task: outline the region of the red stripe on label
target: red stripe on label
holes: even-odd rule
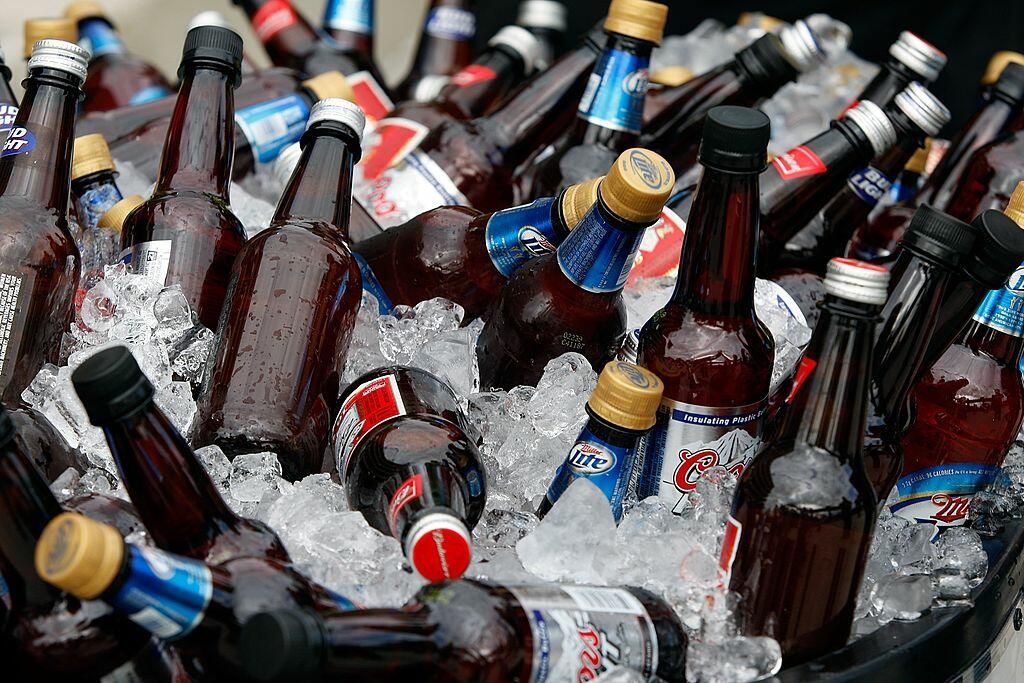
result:
[[[258,38],[265,43],[282,30],[298,23],[298,18],[290,3],[285,0],[270,0],[254,13],[251,22]]]
[[[784,402],[788,404],[792,402],[799,391],[802,385],[807,379],[816,367],[816,360],[807,357],[802,358],[795,374],[793,384],[789,393]]]
[[[421,124],[407,119],[393,118],[380,121],[374,133],[376,137],[372,147],[363,159],[360,165],[363,176],[366,180],[376,180],[385,171],[402,160],[411,152],[416,149],[428,133],[427,127]]]
[[[463,88],[479,83],[494,80],[496,77],[496,72],[488,67],[482,65],[470,64],[452,77],[450,83],[458,87]]]
[[[777,157],[772,163],[784,181],[806,176],[824,173],[828,168],[812,150],[805,146],[799,146]]]

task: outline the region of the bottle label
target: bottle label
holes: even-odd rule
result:
[[[328,0],[325,8],[324,27],[372,36],[374,23],[373,6],[373,0]]]
[[[649,58],[613,48],[603,50],[601,58],[590,77],[578,108],[578,115],[585,120],[608,129],[636,134],[641,133],[644,104],[649,82]]]
[[[450,178],[427,154],[417,150],[408,154],[402,162],[384,171],[376,179],[370,180],[363,177],[357,165],[353,196],[382,229],[397,226],[426,211],[442,206],[469,206],[469,202]]]
[[[492,69],[482,65],[474,64],[470,64],[450,78],[450,83],[460,88],[468,87],[479,83],[492,81],[497,77],[497,73]]]
[[[78,217],[84,229],[94,229],[101,216],[115,204],[124,198],[115,184],[111,182],[92,187],[84,192],[77,200]]]
[[[850,175],[846,183],[866,205],[872,206],[876,205],[890,190],[892,186],[892,182],[886,175],[876,168],[869,166]]]
[[[333,438],[336,460],[340,475],[344,479],[350,457],[362,439],[378,425],[407,413],[400,393],[395,375],[386,375],[368,381],[355,388],[343,404],[333,427]]]
[[[656,224],[644,232],[634,264],[627,280],[627,285],[635,284],[640,279],[676,276],[682,245],[685,234],[685,221],[666,206]]]
[[[468,41],[474,38],[476,31],[475,15],[470,11],[459,8],[442,6],[434,8],[430,11],[425,23],[425,32],[432,37],[458,41]]]
[[[610,502],[615,522],[621,521],[623,500],[627,490],[636,452],[635,447],[614,445],[599,438],[591,432],[588,424],[584,428],[564,461],[559,467],[547,493],[547,499],[552,504],[557,501],[573,481],[579,478],[587,478],[602,490]]]
[[[617,668],[629,669],[640,674],[643,681],[653,677],[658,665],[658,639],[653,623],[641,602],[627,590],[612,587],[536,585],[507,587],[524,611],[530,626],[533,646],[532,667],[529,683],[583,682],[595,680],[604,672]]]
[[[26,128],[22,126],[12,126],[8,131],[5,143],[0,151],[0,158],[16,155],[29,153],[34,149],[36,142],[34,134]]]
[[[130,106],[138,105],[166,97],[174,93],[162,85],[150,85],[136,92],[129,101]]]
[[[557,249],[557,259],[563,273],[571,281],[583,289],[594,293],[613,292],[621,290],[627,278],[645,230],[622,230],[610,224],[595,205]]]
[[[821,174],[827,171],[827,167],[817,155],[809,148],[805,146],[799,146],[775,158],[772,163],[783,180],[790,180],[806,176]]]
[[[9,382],[15,366],[29,307],[28,299],[33,285],[24,274],[0,271],[0,381],[5,386]]]
[[[508,277],[529,260],[555,251],[558,239],[551,221],[551,215],[556,198],[541,198],[532,203],[496,212],[488,220],[485,233],[485,242],[491,259],[498,271]]]
[[[367,124],[367,131],[370,130],[394,108],[394,104],[385,91],[372,75],[367,71],[361,71],[347,77],[349,84],[353,90],[355,102],[364,112]]]
[[[286,96],[240,109],[235,114],[236,123],[248,142],[258,163],[269,163],[275,159],[283,148],[299,140],[303,133],[310,113],[310,109],[303,97],[297,94],[291,94]]]
[[[6,140],[7,134],[14,124],[19,110],[18,105],[12,104],[6,104],[0,103],[0,140]]]
[[[127,545],[130,567],[124,585],[109,601],[112,606],[127,615],[134,622],[163,640],[176,640],[188,634],[200,623],[210,601],[213,587],[210,570],[203,562],[173,556],[155,549]]]
[[[132,245],[123,251],[120,258],[135,273],[147,276],[162,286],[166,284],[166,278],[170,261],[172,244],[172,240],[158,240],[156,241],[144,242]]]
[[[368,150],[360,162],[359,171],[366,180],[375,180],[385,171],[400,162],[411,152],[416,150],[429,131],[427,127],[420,123],[409,119],[394,117],[379,121],[369,141]]]
[[[1024,336],[1024,263],[1009,278],[1006,285],[1002,289],[990,291],[974,314],[973,319],[991,328],[1015,337]]]
[[[728,586],[737,551],[742,534],[742,525],[729,513],[726,522],[722,550],[720,555],[719,564],[723,579],[722,582],[724,586]]]
[[[655,426],[642,442],[643,462],[638,491],[638,498],[656,495],[677,514],[681,512],[689,494],[696,486],[705,471],[715,467],[721,467],[736,475],[740,474],[759,449],[761,422],[768,402],[766,398],[759,402],[739,407],[716,408],[689,404],[663,399]]]
[[[91,60],[106,54],[122,54],[126,52],[125,46],[112,27],[106,20],[99,18],[90,18],[79,22],[79,44],[91,52]]]
[[[269,0],[258,8],[251,17],[251,21],[254,31],[261,42],[266,43],[279,32],[299,22],[295,11],[287,0]]]
[[[386,514],[387,522],[393,536],[397,536],[396,524],[400,511],[408,504],[422,496],[423,492],[423,485],[422,474],[416,474],[403,482],[394,493],[389,503]]]
[[[979,463],[954,463],[919,470],[899,479],[897,483],[898,501],[889,508],[894,514],[912,521],[933,523],[941,527],[963,525],[966,521],[970,503],[974,495],[994,482],[1000,471],[998,466]]]
[[[377,299],[379,315],[384,315],[389,313],[394,309],[394,305],[376,276],[370,265],[362,255],[352,250],[352,255],[358,265],[362,279],[362,284],[363,290],[370,293]]]

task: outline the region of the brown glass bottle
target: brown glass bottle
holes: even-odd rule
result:
[[[156,186],[151,197],[126,219],[121,236],[123,256],[133,271],[145,275],[161,285],[179,284],[201,323],[214,329],[222,306],[231,265],[245,240],[244,230],[228,206],[234,139],[234,112],[233,91],[240,77],[241,38],[232,31],[217,26],[200,26],[187,33],[180,70],[182,81],[164,147]]]
[[[414,680],[424,683],[440,683],[450,681],[536,681],[591,681],[614,667],[636,671],[642,679],[684,680],[688,639],[670,606],[652,593],[638,588],[597,587],[549,584],[505,586],[466,580],[425,587],[402,609],[373,609],[323,616],[297,611],[266,612],[255,617],[243,627],[242,648],[249,675],[260,681],[308,680],[317,677],[334,682],[364,679],[390,683]]]
[[[13,405],[45,362],[58,363],[61,338],[71,319],[74,295],[80,268],[79,252],[68,226],[69,185],[76,110],[88,53],[76,45],[60,41],[39,41],[30,60],[24,101],[0,153],[0,234],[4,235],[0,249],[0,284],[5,304],[0,326],[4,342],[0,358],[0,399]]]
[[[374,0],[326,0],[322,25],[324,31],[341,49],[359,54],[373,64],[374,24]]]
[[[515,24],[530,31],[540,42],[540,52],[537,58],[536,68],[541,71],[547,69],[564,51],[567,26],[567,8],[558,0],[521,0]]]
[[[794,388],[778,437],[740,476],[727,525],[720,566],[727,575],[730,589],[738,595],[737,625],[742,635],[775,637],[781,647],[784,666],[792,666],[840,648],[847,642],[876,519],[876,498],[863,466],[862,454],[869,395],[875,325],[881,304],[885,301],[888,273],[879,266],[838,258],[829,265],[822,316],[803,358],[801,380]]]
[[[140,517],[157,547],[216,565],[236,557],[259,557],[287,561],[287,552],[274,532],[260,522],[240,518],[230,510],[207,473],[182,436],[153,402],[154,390],[126,346],[115,346],[94,354],[73,371],[72,381],[92,423],[102,429],[126,490],[135,503]]]
[[[21,451],[31,455],[37,467],[44,476],[47,482],[53,482],[71,466],[83,473],[90,466],[85,456],[76,449],[71,447],[45,416],[34,408],[24,405],[18,408],[8,411],[15,430],[15,446]]]
[[[935,81],[948,60],[945,54],[929,43],[910,31],[902,31],[897,40],[889,47],[889,58],[881,64],[881,68],[874,78],[869,82],[850,106],[866,100],[883,107],[889,104],[898,93],[902,91],[912,82],[921,82],[924,86]]]
[[[303,141],[303,155],[279,203],[270,225],[243,248],[235,262],[220,323],[216,352],[211,354],[197,417],[196,442],[219,444],[229,455],[270,450],[278,454],[285,478],[297,479],[319,471],[328,445],[330,414],[336,404],[339,382],[362,293],[359,268],[347,245],[353,165],[359,158],[364,116],[355,104],[330,98],[315,105]]]
[[[472,0],[432,0],[424,21],[423,29],[410,71],[395,89],[396,98],[400,101],[411,100],[427,102],[433,99],[449,79],[469,64],[472,58],[472,45],[476,32],[476,21],[472,8]]]
[[[0,49],[0,139],[6,139],[7,133],[15,121],[19,107],[19,101],[11,86],[12,71],[5,61],[5,56],[2,49]]]

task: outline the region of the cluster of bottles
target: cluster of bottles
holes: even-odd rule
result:
[[[501,30],[474,56],[475,19],[467,0],[432,0],[412,69],[394,88],[387,87],[373,60],[373,2],[330,0],[318,31],[286,0],[238,0],[275,67],[255,70],[223,16],[204,11],[187,29],[176,85],[127,49],[96,2],[74,1],[63,18],[26,24],[28,76],[20,103],[0,62],[0,375],[0,573],[8,588],[0,600],[1,646],[14,673],[92,679],[124,666],[146,680],[237,679],[590,680],[612,664],[675,681],[684,676],[687,635],[668,603],[643,589],[563,585],[502,585],[460,579],[470,565],[472,531],[486,508],[487,478],[475,431],[450,386],[427,372],[406,365],[378,368],[344,388],[341,377],[363,294],[372,294],[381,312],[442,296],[485,321],[476,348],[482,386],[498,389],[537,384],[547,362],[571,350],[603,370],[587,406],[589,421],[556,473],[538,515],[546,514],[575,478],[590,478],[606,495],[618,520],[628,500],[653,496],[679,512],[705,471],[721,467],[740,477],[721,555],[722,580],[737,596],[740,632],[778,639],[787,665],[811,659],[845,644],[879,509],[942,527],[964,523],[972,494],[992,482],[1024,416],[1024,388],[1018,368],[1024,347],[1024,187],[1018,151],[1024,136],[1024,55],[999,53],[986,76],[981,106],[930,171],[923,151],[949,121],[949,112],[927,88],[946,63],[943,53],[910,32],[901,33],[877,75],[827,130],[769,161],[770,121],[756,106],[829,57],[808,23],[781,24],[711,71],[648,93],[650,55],[662,39],[669,7],[645,0],[611,0],[605,20],[565,52],[566,9],[553,0],[523,0],[517,24]],[[72,381],[91,422],[102,429],[130,502],[94,493],[58,503],[46,484],[76,456],[20,397],[44,364],[59,362],[62,340],[87,290],[118,260],[161,285],[178,285],[202,324],[216,330],[191,442],[219,446],[229,455],[273,450],[289,480],[328,471],[344,482],[351,507],[400,543],[411,567],[430,583],[403,609],[363,609],[300,574],[274,530],[231,512],[186,440],[153,402],[154,389],[127,347],[105,348],[77,366]],[[815,331],[794,375],[772,386],[774,342],[753,308],[758,275],[790,291]],[[249,240],[229,204],[230,182],[270,167],[286,181],[270,226]],[[622,294],[642,244],[644,273],[677,277],[670,301],[629,338]],[[150,197],[121,196],[114,157],[155,181]],[[614,651],[600,647],[598,634],[614,634]],[[153,545],[127,540],[144,528]]]

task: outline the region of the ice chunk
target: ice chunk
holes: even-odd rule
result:
[[[459,397],[467,397],[479,389],[479,371],[476,353],[476,342],[480,332],[478,327],[470,326],[440,333],[431,338],[416,349],[409,360],[410,364],[434,374],[446,381]]]
[[[693,642],[689,647],[686,665],[687,672],[686,677],[692,683],[708,683],[752,681],[773,675],[779,671],[782,663],[781,649],[775,639],[764,637],[751,637],[737,636],[714,643]]]
[[[988,569],[988,557],[982,546],[981,538],[976,531],[963,527],[952,527],[945,530],[939,537],[937,544],[937,556],[934,562],[934,573],[938,583],[938,597],[946,604],[970,604],[970,591],[981,583]]]
[[[256,502],[260,500],[266,491],[276,486],[277,480],[281,478],[282,468],[275,453],[268,452],[237,455],[232,462],[231,471],[229,477],[229,484],[231,495],[234,499],[244,502]]]
[[[63,472],[50,484],[50,488],[57,500],[62,502],[73,496],[78,488],[80,479],[80,474],[75,468],[69,467]]]
[[[371,370],[388,364],[388,360],[382,354],[380,348],[380,335],[378,327],[379,311],[377,299],[368,292],[364,291],[349,347],[342,379],[342,384],[347,385],[361,375]]]
[[[232,470],[232,464],[219,446],[213,445],[195,449],[195,455],[204,466],[213,481],[219,484],[225,484],[228,480]]]
[[[569,352],[549,361],[545,367],[544,372],[528,405],[527,412],[538,432],[545,436],[555,437],[578,425],[585,415],[581,408],[596,387],[597,374],[585,357],[577,353]]]
[[[882,578],[874,587],[872,593],[872,600],[880,622],[884,623],[893,619],[905,621],[910,621],[919,618],[921,614],[929,609],[935,596],[935,590],[932,578],[924,573],[905,576],[891,575]]]
[[[193,326],[193,315],[188,301],[179,284],[175,284],[161,290],[153,301],[153,314],[156,322],[155,333],[158,339],[169,339],[178,337]]]
[[[231,203],[231,210],[241,223],[245,230],[246,236],[250,239],[269,226],[275,211],[275,203],[253,195],[242,186],[233,182],[230,189]]]
[[[172,339],[167,347],[168,356],[173,374],[195,385],[202,383],[208,360],[215,346],[215,335],[207,328],[201,325],[195,325]]]
[[[772,461],[771,468],[772,479],[775,485],[765,502],[767,506],[792,506],[811,510],[831,507],[843,500],[852,501],[857,499],[857,493],[851,479],[853,470],[840,462],[825,450],[806,444],[798,445],[793,451]]]
[[[676,279],[673,275],[659,278],[643,278],[627,285],[623,291],[623,300],[627,313],[627,329],[633,329],[642,328],[653,315],[667,304],[675,287]]]
[[[148,176],[140,171],[130,162],[117,159],[116,164],[118,173],[117,184],[124,197],[133,194],[137,194],[147,198],[152,194],[154,183]]]
[[[456,303],[440,298],[436,298],[420,302],[413,307],[397,305],[391,315],[380,316],[378,323],[380,338],[380,351],[388,360],[402,364],[406,363],[421,346],[439,334],[457,330],[462,320],[465,311]]]

